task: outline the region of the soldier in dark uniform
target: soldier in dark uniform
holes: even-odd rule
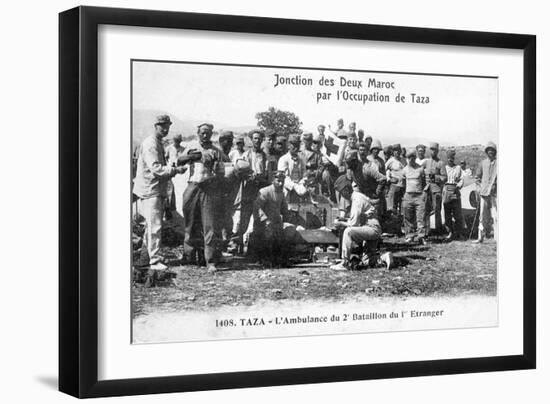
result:
[[[211,141],[213,125],[205,123],[198,126],[197,132],[200,144],[197,148],[186,150],[183,156],[178,158],[178,164],[190,164],[190,172],[189,183],[183,195],[183,207],[185,231],[184,251],[187,258],[193,261],[198,253],[203,249],[204,258],[208,271],[212,272],[216,271],[216,264],[219,260],[221,248],[221,233],[222,213],[220,209],[221,190],[220,186],[224,180],[224,168],[222,151],[213,145]]]

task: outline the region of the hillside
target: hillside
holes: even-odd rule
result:
[[[168,139],[172,138],[176,134],[182,134],[185,143],[191,142],[195,138],[197,127],[200,123],[208,122],[214,124],[214,139],[217,139],[216,133],[221,129],[231,130],[237,133],[247,132],[256,126],[228,126],[223,123],[210,120],[181,120],[174,113],[156,110],[134,110],[132,118],[132,140],[133,148],[137,147],[145,138],[153,132],[153,126],[156,116],[163,114],[168,114],[173,122]]]

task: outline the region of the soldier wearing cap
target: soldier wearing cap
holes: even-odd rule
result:
[[[289,136],[288,143],[288,152],[279,159],[278,164],[278,171],[284,172],[286,176],[284,186],[287,191],[287,201],[290,203],[299,203],[302,197],[306,195],[307,191],[306,187],[304,186],[306,174],[306,169],[303,158],[300,155],[300,136],[296,134]]]
[[[211,139],[214,125],[204,123],[198,126],[197,133],[200,145],[194,149],[188,149],[178,160],[178,164],[189,164],[189,183],[183,195],[183,207],[185,230],[184,251],[188,259],[193,262],[196,257],[201,261],[201,252],[202,248],[208,272],[216,272],[216,264],[219,260],[221,253],[221,228],[222,222],[221,201],[225,171],[222,151],[213,145]]]
[[[446,151],[447,159],[447,163],[445,167],[446,170],[447,180],[443,188],[442,197],[445,219],[445,226],[448,232],[446,239],[450,240],[456,237],[462,238],[465,227],[462,211],[460,190],[464,183],[463,173],[461,167],[455,163],[456,152],[453,148]]]
[[[488,142],[485,151],[487,158],[482,161],[478,166],[475,177],[476,181],[479,186],[480,204],[480,216],[477,243],[483,242],[491,227],[491,219],[492,221],[492,226],[495,239],[497,238],[497,233],[498,229],[497,225],[498,221],[497,200],[497,176],[498,168],[496,154],[497,156],[497,145],[493,142]]]
[[[273,176],[272,184],[261,189],[255,199],[253,212],[254,216],[253,225],[253,232],[250,239],[249,250],[252,254],[259,258],[268,260],[273,265],[285,265],[291,247],[294,241],[296,230],[295,226],[287,222],[290,217],[287,203],[284,194],[284,186],[287,176],[285,172],[281,171],[276,171]]]
[[[447,177],[445,166],[443,162],[439,157],[439,144],[434,142],[429,144],[431,155],[431,157],[426,159],[424,163],[424,167],[426,175],[427,193],[425,215],[426,227],[429,232],[430,226],[430,215],[433,210],[435,217],[435,233],[440,235],[443,231],[441,212],[442,202],[442,193],[443,185],[446,183]]]
[[[370,149],[370,153],[367,158],[369,162],[376,164],[380,173],[386,175],[385,163],[383,159],[379,155],[382,150],[382,144],[379,139],[375,139],[375,140],[371,142]]]
[[[250,174],[241,180],[239,191],[235,200],[236,211],[233,220],[232,248],[238,250],[242,251],[243,247],[243,236],[248,228],[253,211],[253,204],[259,190],[268,185],[267,178],[268,178],[266,169],[267,159],[262,149],[262,145],[264,138],[264,133],[260,130],[255,130],[251,132],[252,140],[252,148],[246,151],[242,159],[246,161],[250,164]]]
[[[162,258],[159,253],[160,249],[163,213],[165,200],[167,196],[167,188],[170,178],[177,174],[185,171],[185,167],[172,167],[167,162],[162,140],[167,136],[172,123],[168,115],[161,115],[156,118],[154,125],[155,132],[144,139],[138,150],[138,155],[136,173],[134,180],[133,193],[137,196],[141,214],[144,218],[146,223],[144,238],[144,243],[148,251],[150,268],[154,270],[166,270],[167,266],[162,263]]]
[[[277,169],[278,160],[281,154],[277,150],[276,144],[277,142],[277,135],[275,131],[271,129],[267,129],[265,133],[265,139],[263,147],[263,150],[266,156],[266,163],[267,179],[269,183],[271,183],[273,174]]]
[[[392,155],[385,163],[385,167],[387,180],[390,185],[387,193],[386,202],[388,211],[396,213],[400,213],[404,189],[404,183],[403,170],[405,166],[401,158],[401,144],[394,144],[392,147]]]
[[[411,242],[416,237],[421,244],[426,244],[425,235],[425,194],[424,190],[426,183],[424,168],[416,163],[416,149],[412,149],[407,152],[408,163],[403,170],[403,174],[405,190],[402,209],[403,210],[406,235],[406,242]]]

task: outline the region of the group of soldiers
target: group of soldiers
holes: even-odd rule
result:
[[[184,229],[184,253],[186,262],[204,264],[210,272],[217,271],[216,265],[227,256],[244,253],[244,237],[252,220],[252,231],[248,240],[246,253],[283,266],[296,236],[297,223],[293,221],[292,208],[310,200],[315,195],[324,195],[337,209],[340,217],[330,226],[341,231],[341,262],[331,267],[336,270],[350,270],[357,248],[363,251],[368,265],[392,265],[391,255],[378,253],[377,249],[383,233],[384,223],[395,217],[403,217],[406,241],[426,244],[430,233],[430,214],[435,211],[435,234],[446,235],[446,239],[463,238],[465,227],[462,213],[460,192],[466,173],[464,164],[457,164],[455,150],[447,150],[446,163],[440,160],[438,143],[430,143],[428,148],[421,144],[408,150],[397,144],[383,148],[380,140],[368,136],[352,122],[345,130],[343,120],[339,119],[336,128],[328,127],[333,136],[325,136],[325,125],[319,125],[316,133],[307,132],[287,136],[258,129],[244,135],[222,130],[216,146],[212,141],[213,125],[204,122],[197,127],[198,146],[183,148],[181,135],[176,135],[165,151],[164,142],[172,123],[168,115],[160,115],[154,123],[155,132],[143,141],[137,152],[137,162],[133,193],[137,196],[141,214],[146,222],[144,242],[148,250],[150,269],[167,270],[159,251],[164,210],[174,191],[171,180],[174,175],[188,173],[188,182],[182,196]],[[491,225],[496,231],[497,215],[496,182],[496,145],[490,142],[485,149],[488,158],[479,164],[475,177],[480,186],[480,216],[477,242],[483,242]],[[444,205],[445,227],[439,213]],[[339,138],[340,147],[334,148],[333,138]],[[401,234],[401,227],[394,233]]]

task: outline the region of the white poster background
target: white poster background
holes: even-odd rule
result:
[[[381,42],[241,34],[110,26],[101,26],[99,32],[98,67],[99,218],[98,373],[99,380],[270,369],[357,364],[522,354],[522,266],[523,254],[518,232],[522,227],[523,150],[522,145],[523,121],[522,108],[523,60],[521,51],[448,46],[399,44]],[[130,344],[131,303],[130,224],[130,62],[131,58],[287,66],[316,66],[325,68],[499,76],[499,159],[513,164],[499,164],[499,326],[495,328],[364,334],[139,345]]]

